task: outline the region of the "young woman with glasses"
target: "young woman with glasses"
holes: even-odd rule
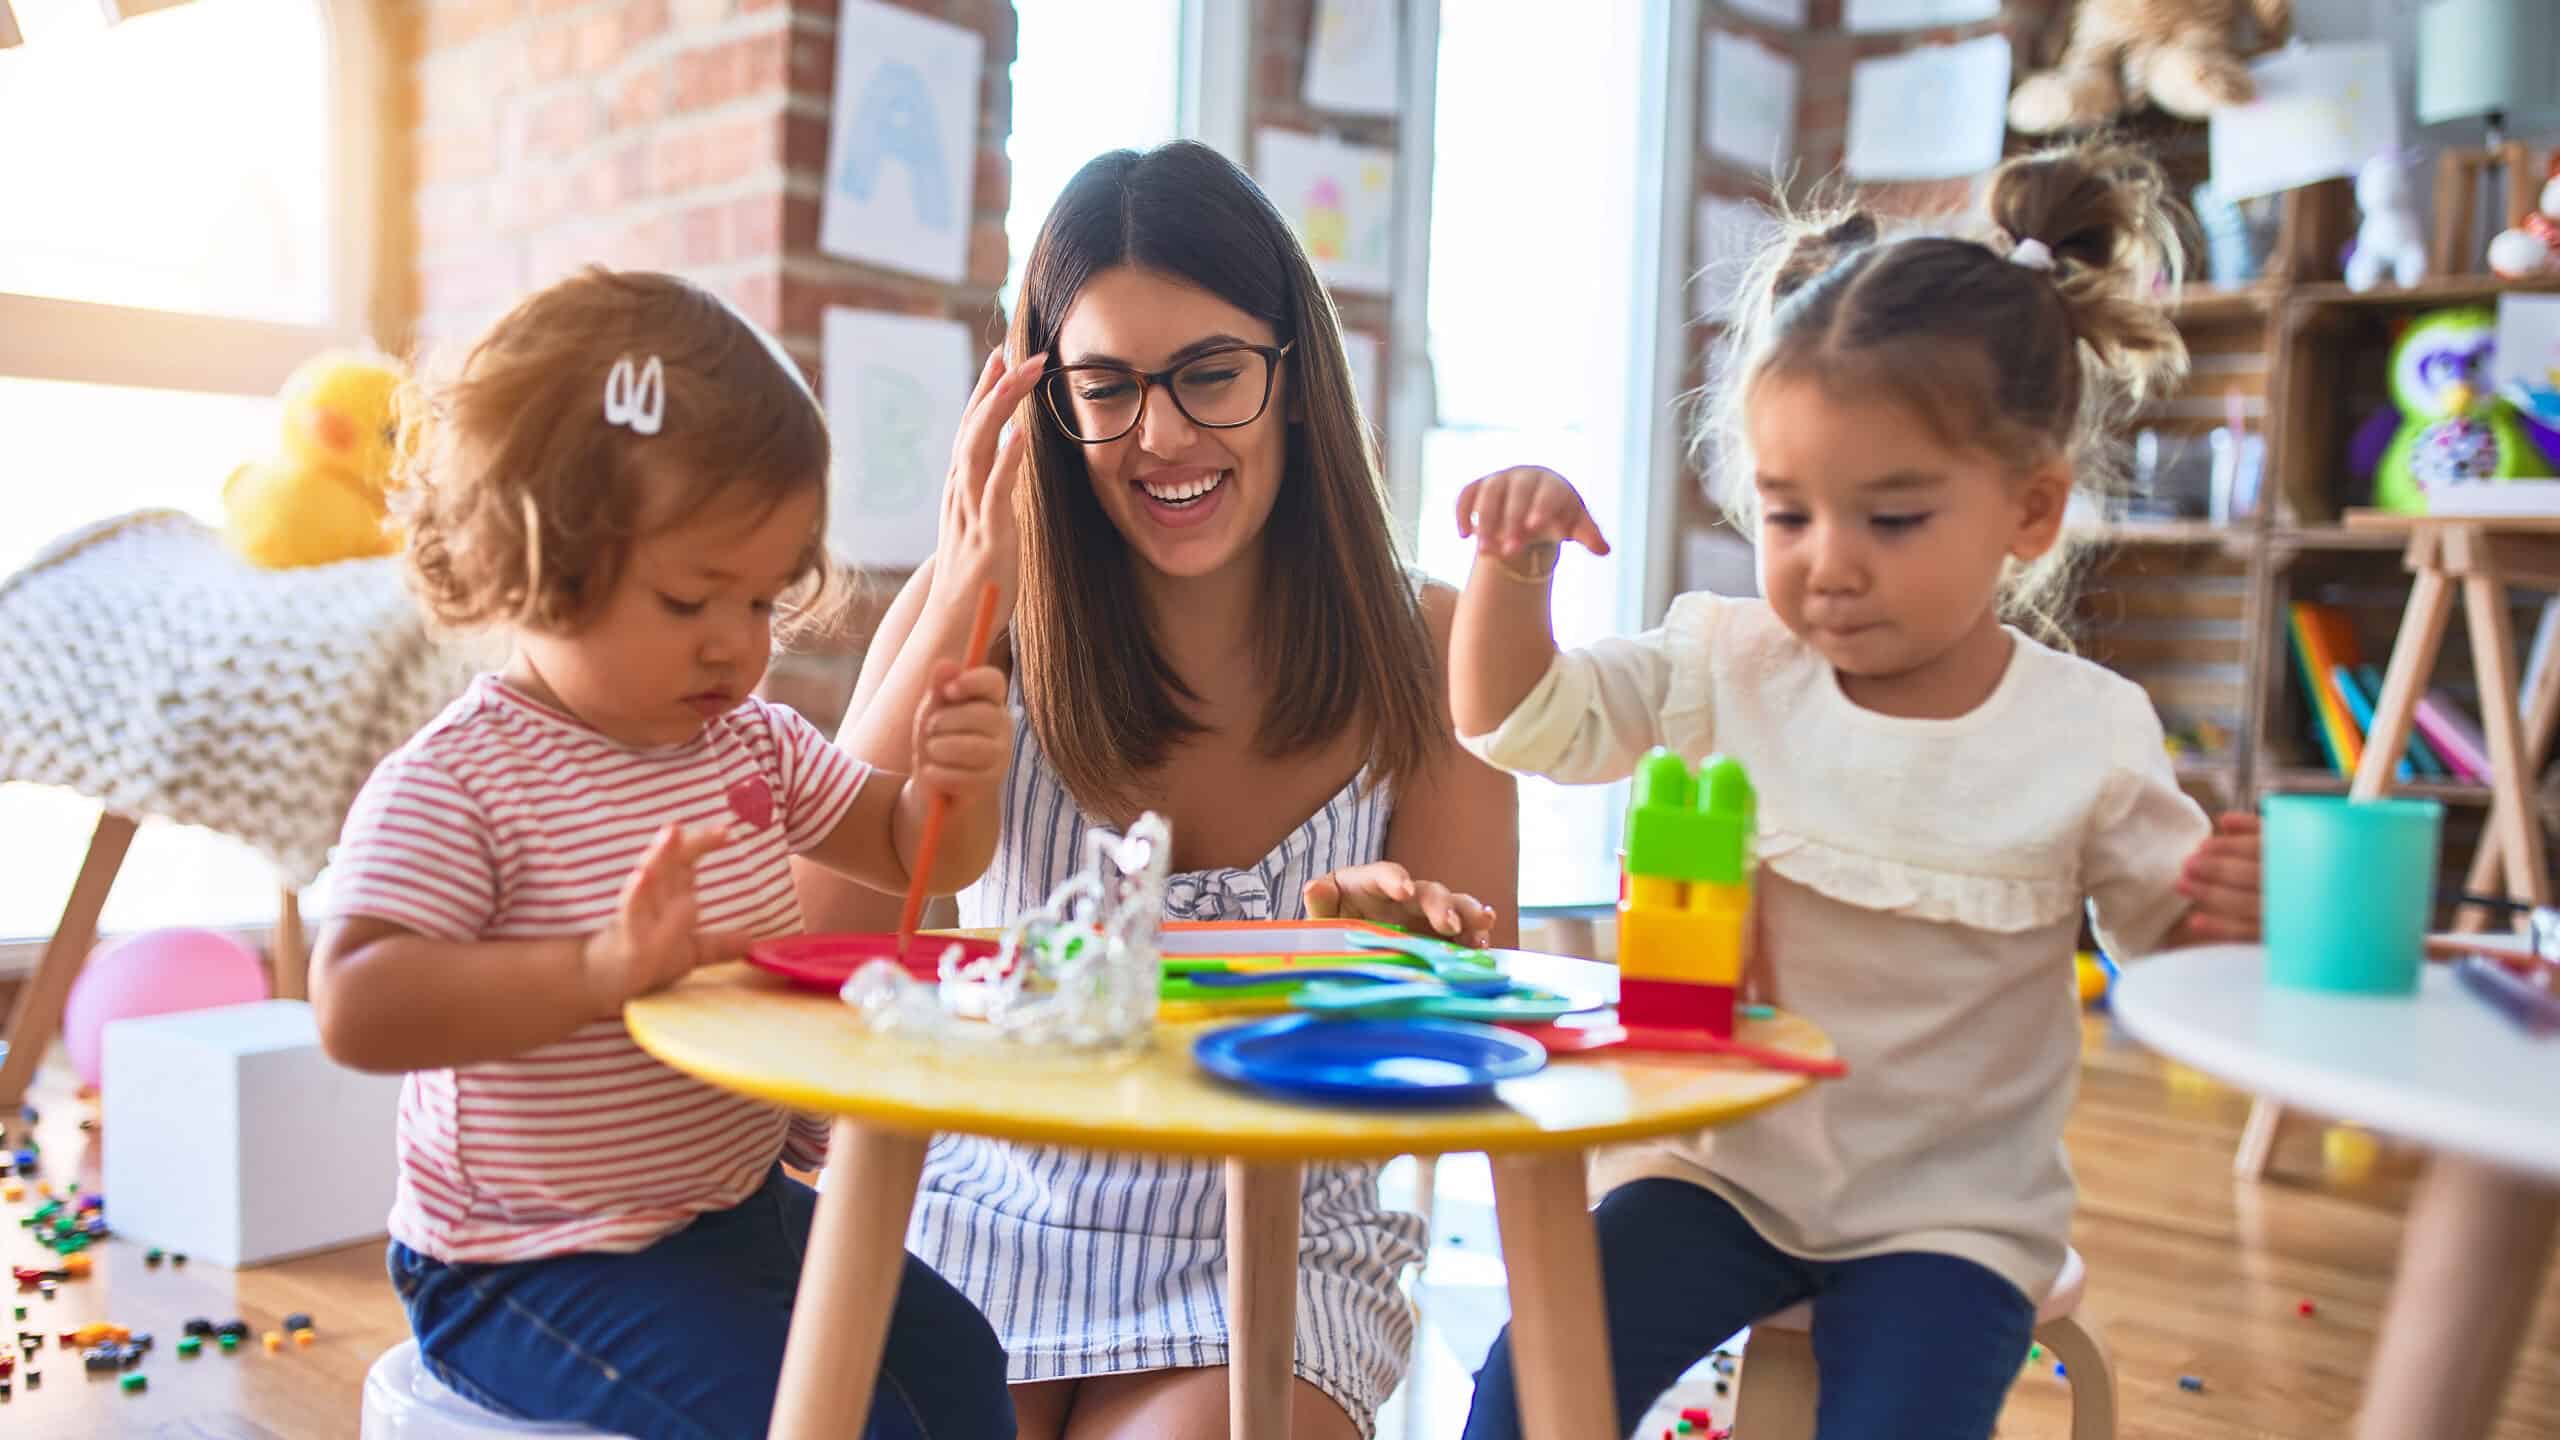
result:
[[[1097,157],[1070,182],[1035,242],[1007,347],[981,375],[955,447],[936,554],[893,603],[867,657],[841,743],[894,768],[936,661],[959,653],[977,592],[993,579],[1011,602],[1006,664],[1019,717],[995,863],[959,901],[964,924],[1000,924],[1037,902],[1078,863],[1085,831],[1164,813],[1176,844],[1169,919],[1252,919],[1352,913],[1488,943],[1512,943],[1518,824],[1512,784],[1456,747],[1442,680],[1454,593],[1417,583],[1397,562],[1374,451],[1358,413],[1333,306],[1283,217],[1245,174],[1211,149],[1188,143]],[[1225,1434],[1228,1342],[1221,1169],[1213,1162],[1116,1156],[946,1136],[929,1158],[909,1244],[984,1310],[1005,1342],[1025,1438]],[[1397,1273],[1421,1255],[1421,1223],[1379,1205],[1374,1166],[1308,1166],[1302,1204],[1293,1432],[1303,1438],[1366,1435],[1402,1371],[1412,1328]],[[807,880],[812,928],[884,928],[897,903]]]

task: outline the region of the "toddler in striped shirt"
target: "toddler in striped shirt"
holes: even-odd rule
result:
[[[312,992],[324,1046],[351,1067],[405,1073],[389,1266],[432,1374],[476,1402],[527,1420],[575,1422],[638,1438],[765,1434],[815,1196],[781,1167],[817,1165],[827,1136],[821,1123],[709,1087],[639,1050],[620,1021],[622,1003],[802,925],[789,862],[798,854],[886,892],[904,891],[931,795],[954,802],[928,884],[945,893],[974,880],[990,859],[1010,738],[998,671],[945,664],[915,724],[915,776],[883,775],[838,751],[794,711],[756,698],[780,616],[808,620],[826,591],[828,438],[819,405],[780,347],[719,298],[671,276],[587,270],[532,296],[495,324],[449,381],[404,398],[398,511],[415,588],[443,622],[504,630],[512,656],[381,764],[358,797],[333,860]],[[927,1267],[907,1261],[868,1432],[876,1438],[1012,1436],[1001,1349],[981,1315]]]

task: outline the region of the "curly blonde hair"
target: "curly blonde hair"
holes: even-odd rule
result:
[[[816,624],[837,589],[824,545],[829,442],[822,409],[795,365],[767,335],[717,296],[674,275],[588,268],[525,299],[489,328],[448,377],[420,373],[399,396],[400,439],[392,499],[413,586],[437,620],[456,627],[503,625],[566,635],[592,621],[620,580],[635,542],[719,506],[746,506],[763,515],[788,500],[815,492],[822,508],[801,570],[780,608],[795,624]],[[664,374],[662,425],[646,436],[608,419],[603,396],[616,362],[657,357]]]
[[[2124,485],[2123,430],[2147,398],[2178,383],[2188,355],[2163,301],[2179,275],[2179,217],[2156,162],[2129,146],[2093,141],[2009,160],[1990,178],[1983,239],[1918,233],[1885,239],[1875,217],[1855,208],[1794,220],[1746,279],[1733,344],[1719,362],[1700,443],[1718,480],[1718,504],[1746,531],[1757,521],[1744,414],[1755,387],[1772,376],[1814,377],[1833,392],[1883,396],[1906,406],[1952,448],[1979,450],[2020,475],[2060,457],[2071,465],[2075,491],[2106,496]],[[2016,567],[2002,586],[2002,612],[2053,641],[2066,640],[2060,620],[2075,556],[2060,544],[2034,564]],[[2032,240],[2051,255],[2049,270],[2010,262],[2017,245]]]

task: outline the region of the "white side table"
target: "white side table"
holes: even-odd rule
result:
[[[2535,1040],[2464,990],[2446,967],[2429,966],[2414,997],[2345,996],[2268,987],[2263,949],[2230,945],[2169,954],[2126,967],[2111,997],[2113,1012],[2135,1038],[2161,1053],[2246,1091],[2423,1145],[2435,1153],[2409,1214],[2397,1273],[2355,1431],[2358,1440],[2480,1440],[2490,1429],[2540,1287],[2560,1216],[2560,1121],[2551,1099],[2560,1092],[2560,1040]]]

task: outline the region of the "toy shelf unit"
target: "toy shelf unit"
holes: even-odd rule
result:
[[[2263,436],[2254,506],[2226,518],[2180,514],[2129,514],[2082,533],[2091,553],[2073,623],[2083,652],[2145,685],[2180,751],[2179,775],[2205,804],[2252,808],[2267,793],[2344,793],[2354,759],[2336,754],[2336,731],[2306,671],[2302,635],[2310,635],[2322,669],[2348,669],[2337,704],[2372,703],[2411,592],[2406,531],[2346,521],[2394,483],[2375,470],[2407,472],[2405,457],[2424,421],[2398,405],[2391,377],[2395,345],[2432,319],[2469,312],[2488,314],[2504,293],[2560,292],[2560,280],[2511,281],[2488,275],[2457,275],[2357,292],[2315,270],[2238,289],[2186,291],[2175,312],[2196,361],[2183,391],[2156,404],[2141,425],[2181,439],[2238,418]],[[2461,891],[2493,798],[2487,775],[2448,763],[2430,744],[2414,746],[2393,792],[2446,803],[2444,896]],[[2444,709],[2473,729],[2482,721],[2466,617],[2456,615],[2429,685]],[[2512,590],[2509,619],[2521,652],[2545,634],[2543,593]],[[2543,799],[2534,808],[2546,825],[2560,808]]]

